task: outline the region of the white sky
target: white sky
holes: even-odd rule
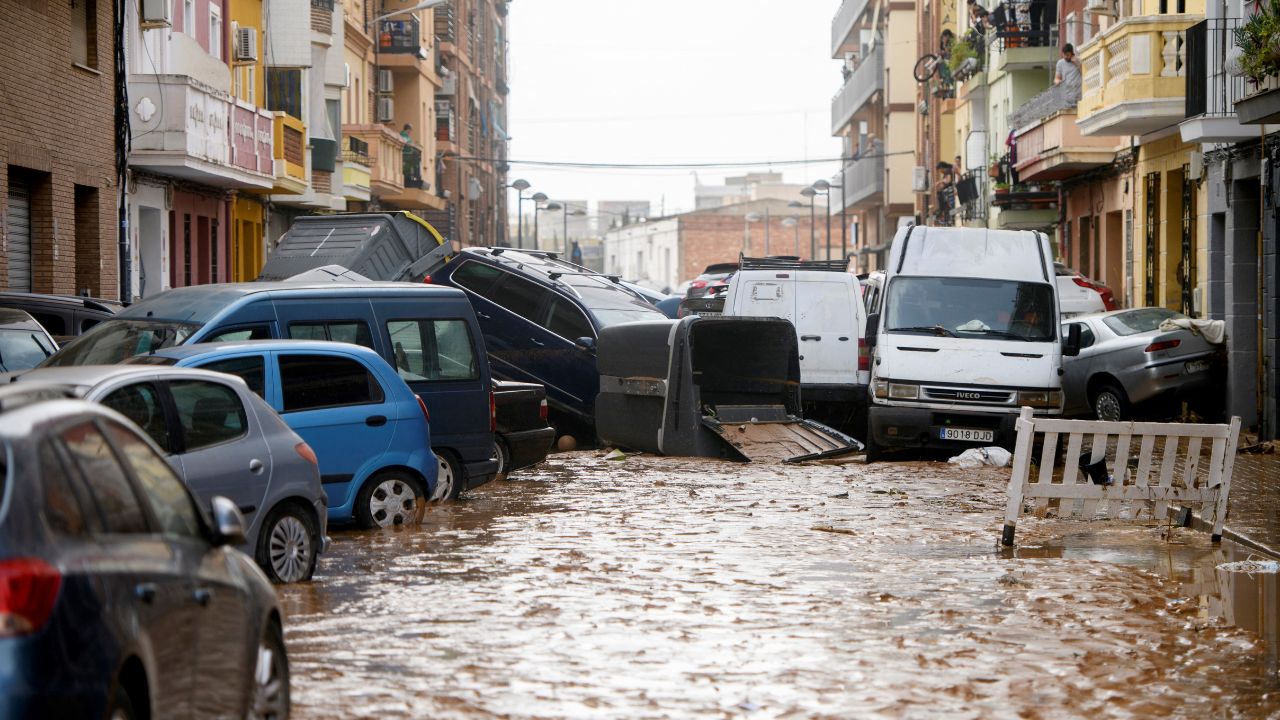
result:
[[[508,115],[511,159],[617,163],[721,162],[834,158],[840,155],[840,142],[830,136],[830,101],[841,85],[839,62],[830,58],[830,26],[839,0],[514,0],[509,17],[511,91]],[[694,177],[689,170],[572,170],[515,164],[508,181],[523,178],[553,199],[650,200],[656,216],[665,197],[666,214],[693,208]],[[783,167],[787,182],[809,182],[837,171],[834,164]],[[699,169],[701,182],[719,185],[724,176],[746,173],[750,169]]]

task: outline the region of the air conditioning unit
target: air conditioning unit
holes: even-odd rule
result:
[[[914,166],[912,172],[912,188],[913,192],[927,192],[929,188],[928,168],[921,166]]]
[[[144,29],[163,27],[168,27],[172,25],[172,0],[141,0],[140,6],[140,27]]]
[[[391,70],[383,68],[378,70],[378,92],[383,93],[390,93],[394,92],[394,78]]]
[[[256,63],[258,59],[258,42],[257,29],[252,27],[236,28],[234,39],[234,62]]]
[[[388,97],[382,97],[377,99],[377,122],[392,122],[394,118],[394,102],[392,98]]]
[[[1104,15],[1113,16],[1117,14],[1114,6],[1114,0],[1087,0],[1086,9],[1092,13],[1098,15]]]

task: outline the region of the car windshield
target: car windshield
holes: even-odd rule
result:
[[[1187,317],[1185,315],[1163,308],[1142,308],[1124,312],[1103,318],[1103,322],[1114,332],[1118,335],[1125,336],[1157,330],[1164,321],[1171,319]]]
[[[652,305],[617,287],[594,287],[580,284],[576,289],[583,303],[595,320],[597,329],[630,322],[657,320],[667,320],[665,316]]]
[[[885,326],[888,332],[920,334],[981,339],[1049,342],[1056,338],[1053,286],[1047,284],[989,279],[922,277],[906,276],[895,279],[889,284]]]
[[[0,371],[9,372],[29,369],[36,366],[54,353],[55,349],[51,342],[40,333],[25,329],[0,329]]]
[[[45,361],[44,366],[52,367],[90,365],[115,364],[135,355],[145,354],[164,348],[180,345],[201,326],[187,323],[143,320],[113,319],[99,324]]]

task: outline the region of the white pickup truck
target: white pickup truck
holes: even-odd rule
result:
[[[868,317],[868,334],[873,350],[867,453],[871,461],[890,448],[953,448],[999,445],[1012,449],[1016,416],[1023,405],[1042,415],[1062,415],[1063,356],[1079,354],[1078,328],[1065,339],[1058,328],[1059,299],[1049,238],[1038,232],[914,226],[899,230],[892,244],[878,312]]]

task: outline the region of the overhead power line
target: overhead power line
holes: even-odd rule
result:
[[[840,163],[845,158],[822,158],[791,160],[776,160],[721,162],[649,163],[618,163],[505,159],[475,156],[445,156],[447,160],[499,163],[504,162],[514,165],[592,169],[680,170],[687,169],[722,169]],[[912,150],[872,155],[863,155],[859,159],[915,154]]]

